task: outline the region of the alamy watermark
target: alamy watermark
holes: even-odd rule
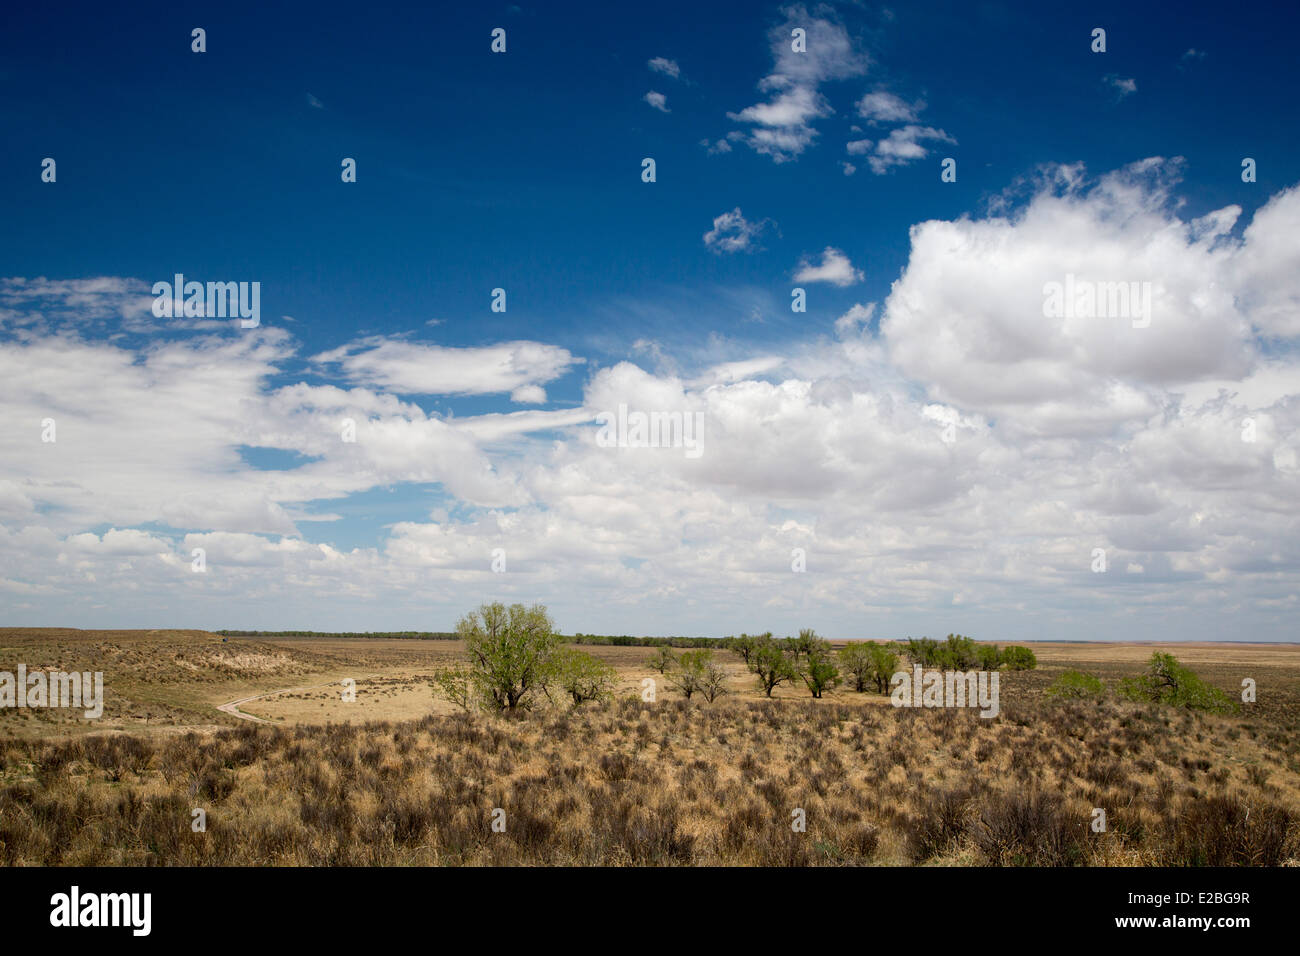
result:
[[[260,323],[260,281],[212,282],[185,281],[183,274],[175,274],[172,282],[162,281],[154,283],[151,290],[155,298],[152,309],[156,318],[240,318],[241,329],[257,328]]]
[[[103,672],[68,672],[36,670],[28,672],[25,664],[19,664],[17,672],[0,671],[0,707],[35,708],[58,707],[83,709],[86,719],[96,719],[103,715]]]
[[[687,459],[698,459],[703,453],[702,443],[704,423],[704,412],[662,411],[629,411],[627,404],[620,403],[616,413],[604,411],[596,415],[595,420],[601,427],[596,437],[596,446],[604,448],[682,448]]]
[[[1151,321],[1151,281],[1120,281],[1100,282],[1077,278],[1073,273],[1067,273],[1064,282],[1050,281],[1043,285],[1043,315],[1047,318],[1131,318],[1133,328],[1147,328]]]
[[[912,672],[900,671],[893,674],[890,681],[892,687],[891,704],[896,707],[980,707],[980,717],[994,718],[1000,713],[999,694],[999,673],[995,671],[931,671],[926,673],[919,664],[914,666]]]
[[[149,936],[151,929],[151,892],[115,893],[83,893],[78,885],[72,885],[68,893],[57,893],[51,896],[50,926],[58,928],[97,927],[129,927],[135,937]]]

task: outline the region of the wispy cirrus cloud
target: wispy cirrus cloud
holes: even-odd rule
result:
[[[540,386],[563,375],[574,365],[582,361],[563,348],[532,341],[515,341],[480,347],[451,347],[409,341],[403,338],[376,336],[363,339],[314,356],[312,362],[322,367],[336,366],[343,377],[352,383],[377,387],[402,394],[443,395],[463,395],[513,393],[519,401],[534,403],[545,400]]]

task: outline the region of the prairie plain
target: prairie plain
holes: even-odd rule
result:
[[[0,707],[0,861],[6,864],[159,865],[375,864],[772,865],[1295,865],[1300,851],[1300,645],[1033,643],[1037,669],[1001,673],[1001,714],[988,720],[969,710],[892,708],[888,695],[837,687],[815,701],[800,685],[781,685],[768,700],[736,654],[719,650],[728,692],[713,703],[684,699],[651,666],[652,647],[584,645],[582,649],[616,668],[615,699],[573,707],[557,698],[516,717],[463,712],[431,691],[432,674],[465,656],[459,640],[228,638],[202,631],[80,631],[68,629],[0,629],[0,669],[103,671],[103,717],[87,721],[77,709]],[[1155,649],[1166,650],[1236,701],[1244,678],[1256,681],[1257,700],[1221,715],[1120,699],[1111,692],[1120,679],[1138,674]],[[1100,700],[1054,700],[1045,691],[1068,669],[1097,675],[1108,690]],[[658,684],[653,703],[641,697],[646,677]]]

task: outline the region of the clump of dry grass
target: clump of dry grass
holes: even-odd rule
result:
[[[0,863],[100,865],[306,864],[845,865],[952,863],[1000,865],[1275,865],[1297,857],[1296,777],[1284,748],[1236,735],[1240,718],[1194,718],[1145,705],[1078,701],[1054,706],[1012,701],[994,721],[963,710],[919,710],[825,702],[732,700],[709,706],[622,699],[610,704],[505,717],[465,714],[408,721],[281,728],[261,725],[183,736],[90,735],[59,742],[8,742],[0,782]],[[1094,807],[1107,811],[1106,832],[1090,830]],[[206,811],[206,831],[191,829],[195,808]]]

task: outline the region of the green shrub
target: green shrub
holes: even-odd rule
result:
[[[1037,664],[1036,656],[1030,649],[1019,646],[1009,646],[1002,651],[1001,658],[1002,664],[1009,670],[1027,670],[1036,668]]]
[[[1214,712],[1228,712],[1234,710],[1234,703],[1227,694],[1207,683],[1169,653],[1154,652],[1146,672],[1136,677],[1125,678],[1121,681],[1119,691],[1122,696],[1135,701],[1161,703]]]
[[[1104,694],[1104,686],[1098,677],[1074,670],[1066,670],[1048,688],[1045,693],[1049,697],[1062,700],[1081,699],[1100,699]]]

